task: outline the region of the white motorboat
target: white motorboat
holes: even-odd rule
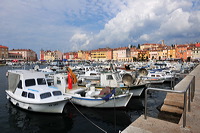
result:
[[[78,80],[100,80],[100,72],[94,71],[96,70],[90,70],[92,71],[87,71],[83,74],[78,75],[78,78],[77,76]]]
[[[146,76],[142,76],[141,79],[142,79],[147,83],[164,83],[165,79],[161,73],[148,73],[148,75]]]
[[[6,91],[7,99],[9,99],[11,103],[23,109],[35,112],[56,113],[62,113],[65,105],[69,100],[72,97],[68,96],[64,96],[60,90],[59,90],[55,87],[51,87],[47,85],[47,82],[45,78],[45,74],[41,72],[37,72],[32,70],[9,70],[8,73],[8,88]]]
[[[133,93],[133,96],[140,96],[144,90],[147,86],[148,85],[141,80],[143,79],[134,79],[134,77],[129,74],[124,74],[123,77],[121,77],[120,72],[116,71],[114,72],[102,72],[100,76],[100,81],[98,82],[90,82],[91,85],[96,85],[94,86],[98,89],[106,88],[104,87],[108,86],[112,88],[119,88],[123,90],[129,90],[129,92]],[[82,86],[86,84],[81,83],[78,85]],[[135,82],[136,80],[137,82],[137,83]]]

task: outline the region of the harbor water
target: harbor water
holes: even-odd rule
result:
[[[9,87],[8,86],[6,75],[6,72],[11,68],[8,66],[0,66],[0,125],[1,133],[54,133],[58,132],[67,133],[77,133],[81,132],[94,133],[100,133],[104,132],[113,133],[117,133],[123,130],[128,126],[141,115],[144,114],[144,97],[133,97],[128,104],[126,108],[99,109],[83,107],[71,104],[72,103],[67,103],[63,114],[56,114],[36,113],[23,110],[17,107],[12,105],[6,98],[5,90]],[[162,104],[166,94],[163,92],[151,92],[148,96],[148,116],[156,118],[164,119],[167,114],[164,114],[159,111],[159,106]],[[150,87],[165,88],[170,88],[170,83],[164,83],[166,84],[152,85]],[[176,116],[171,116],[178,120],[180,118]]]

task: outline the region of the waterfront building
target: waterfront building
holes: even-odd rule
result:
[[[13,54],[13,53],[17,54],[21,54],[23,58],[23,61],[37,61],[37,56],[36,52],[32,51],[34,50],[28,49],[11,49],[13,50],[9,50],[8,53]]]
[[[116,49],[117,53],[116,51],[117,55],[117,60],[119,61],[123,61],[126,62],[124,61],[128,62],[132,61],[132,59],[130,49],[129,47],[121,47]]]
[[[45,51],[44,50],[40,50],[40,61],[45,61]]]
[[[0,62],[1,62],[7,59],[8,57],[8,48],[9,47],[0,45]]]
[[[149,59],[152,60],[157,60],[159,56],[158,55],[158,51],[156,50],[150,50],[149,53]]]
[[[162,60],[163,52],[162,50],[157,50],[158,55],[158,59],[156,60]]]
[[[108,49],[108,51],[106,53],[106,60],[112,60],[113,58],[113,50],[112,49]]]
[[[182,44],[180,45],[175,45],[176,53],[176,58],[184,60],[187,60],[187,48],[190,46],[187,44]]]
[[[85,56],[84,51],[80,50],[78,52],[78,59],[81,60],[85,60]]]
[[[193,57],[193,47],[188,47],[187,50],[187,60],[185,61],[191,61]]]
[[[66,52],[68,53],[64,53],[63,56],[63,60],[80,60],[78,57],[78,52]],[[81,60],[82,60],[82,59],[81,58]]]
[[[153,44],[147,43],[140,45],[140,49],[143,50],[153,50],[161,48],[164,46],[166,46],[164,43],[164,42],[161,44]]]
[[[167,58],[168,52],[167,48],[163,48],[165,49],[162,49],[162,55],[161,60],[166,60]]]
[[[192,48],[192,59],[196,60],[200,60],[200,43],[199,42],[194,45],[196,46]]]
[[[138,53],[138,60],[144,61],[142,60],[147,60],[149,56],[146,50],[139,50]]]
[[[134,48],[130,48],[130,55],[132,59],[132,61],[136,61],[138,58],[138,52],[139,50],[135,48],[137,47],[132,47]]]
[[[118,48],[114,48],[113,51],[113,60],[117,61],[118,59]]]
[[[91,59],[91,60],[100,61],[112,60],[113,59],[112,50],[111,48],[98,48],[100,49],[92,50],[91,51],[91,55],[90,53]]]
[[[175,47],[171,46],[167,47],[167,59],[175,59],[176,57],[176,52]]]
[[[15,61],[13,60],[18,61],[24,61],[24,59],[22,55],[23,54],[17,53],[8,53],[8,59],[6,60],[11,61]]]
[[[61,51],[57,50],[53,51],[49,50],[46,51],[42,50],[40,52],[40,60],[43,61],[49,61],[60,60],[64,59],[62,57],[63,55]]]
[[[91,59],[90,56],[90,51],[84,51],[80,50],[77,52],[72,52],[64,53],[63,56],[64,61],[65,59],[67,60],[71,59],[69,60],[90,60]]]

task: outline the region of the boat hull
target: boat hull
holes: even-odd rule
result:
[[[157,79],[159,80],[155,79],[150,79],[149,81],[148,79],[144,81],[147,83],[159,84],[164,83],[165,80],[161,80]]]
[[[25,102],[12,96],[12,94],[7,91],[6,90],[7,96],[7,100],[8,98],[10,102],[14,105],[18,107],[26,110],[35,112],[48,113],[62,113],[65,105],[68,101],[67,98],[65,101],[65,99],[57,101],[44,103],[33,103]]]
[[[71,101],[75,104],[77,104],[83,106],[90,107],[101,108],[105,108],[122,107],[126,107],[126,106],[131,98],[133,94],[131,93],[124,94],[119,96],[109,98],[109,100],[103,100],[102,98],[98,98],[84,97],[72,96],[72,97]]]

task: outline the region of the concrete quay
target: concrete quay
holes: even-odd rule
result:
[[[120,133],[200,133],[200,84],[200,65],[199,65],[188,75],[194,75],[195,77],[195,90],[193,102],[191,102],[191,108],[190,112],[188,112],[188,108],[187,106],[186,113],[186,125],[184,129],[183,126],[183,114],[178,124],[169,122],[155,118],[152,118],[147,116],[147,119],[144,119],[144,115],[142,115],[125,129]],[[178,95],[174,93],[167,93],[167,95],[165,101],[165,105],[162,106],[163,110],[169,110],[173,110],[173,108],[178,108],[178,112],[175,113],[182,113],[183,103],[183,97]],[[186,79],[180,82],[175,86],[175,90],[180,90],[185,89],[186,84],[187,80],[187,76],[186,75]]]

